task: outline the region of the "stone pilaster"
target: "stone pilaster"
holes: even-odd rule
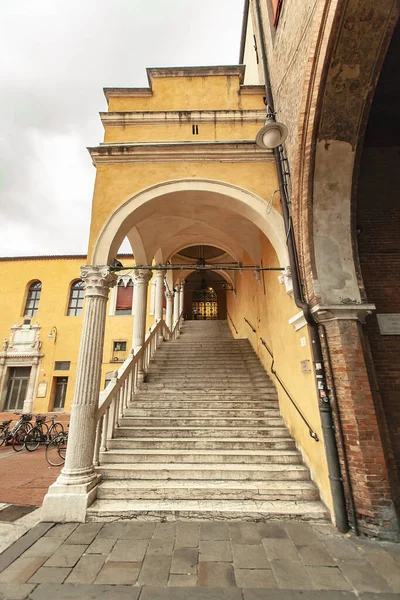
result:
[[[179,315],[184,309],[184,293],[185,281],[182,281],[180,285],[180,292],[179,297],[180,295],[179,306]]]
[[[35,358],[32,365],[30,374],[26,396],[23,407],[23,413],[31,413],[33,409],[34,400],[34,396],[38,371],[39,362],[40,362],[39,358]]]
[[[163,314],[164,287],[164,279],[166,272],[165,270],[157,270],[155,276],[156,283],[155,296],[155,322],[162,320]]]
[[[166,324],[168,328],[172,331],[173,317],[173,304],[174,292],[166,290]]]
[[[106,306],[110,288],[116,284],[116,277],[107,266],[88,266],[81,269],[81,278],[85,283],[85,295],[86,303],[76,377],[75,392],[73,401],[65,466],[57,480],[50,488],[44,500],[42,520],[57,522],[72,521],[85,522],[86,509],[95,498],[98,478],[93,466],[93,457],[96,427],[96,412],[98,407],[105,326]]]

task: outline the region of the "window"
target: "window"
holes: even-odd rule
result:
[[[192,125],[192,134],[194,135],[198,135],[199,133],[199,128],[197,124],[196,125]]]
[[[70,361],[55,361],[54,368],[54,370],[57,370],[66,371],[70,369]]]
[[[71,285],[67,316],[79,316],[82,314],[82,310],[84,297],[84,284],[82,280],[78,280]]]
[[[113,344],[113,351],[116,352],[126,351],[127,342],[125,341],[115,341]]]
[[[123,279],[118,282],[115,315],[132,315],[133,290],[133,283],[130,279],[125,286]]]
[[[32,317],[37,315],[40,298],[42,287],[41,281],[36,281],[31,284],[28,291],[27,299],[25,307],[24,316]]]

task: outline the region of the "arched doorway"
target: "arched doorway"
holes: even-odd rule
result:
[[[213,320],[218,319],[218,298],[215,290],[211,287],[206,287],[203,289],[192,291],[192,320]],[[204,280],[206,286],[206,280]]]

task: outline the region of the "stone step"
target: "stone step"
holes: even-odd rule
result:
[[[215,417],[244,418],[255,418],[280,417],[280,413],[278,409],[225,409],[218,408],[210,409],[178,408],[152,406],[148,408],[140,408],[136,406],[125,411],[124,418],[129,417],[139,417],[180,418],[193,418],[206,417],[211,419]]]
[[[174,427],[178,428],[187,427],[207,427],[211,428],[230,427],[247,427],[270,426],[284,426],[281,416],[275,417],[249,418],[237,417],[211,417],[207,418],[195,417],[178,418],[168,417],[131,417],[123,417],[118,420],[121,427]]]
[[[303,500],[313,501],[318,500],[318,493],[313,483],[309,481],[288,481],[284,480],[270,481],[232,481],[216,480],[210,481],[198,480],[191,480],[189,486],[187,480],[148,480],[144,481],[126,480],[120,483],[113,480],[104,480],[98,489],[97,499],[115,499],[138,500],[150,499],[159,500],[183,500],[187,499],[202,500],[220,499],[225,500],[233,499],[238,500]]]
[[[117,479],[121,480],[130,479],[140,480],[153,479],[163,480],[168,479],[186,479],[190,487],[190,480],[275,480],[283,477],[288,480],[310,480],[308,468],[301,464],[265,464],[261,465],[255,464],[225,463],[169,463],[126,464],[122,463],[102,464],[95,469],[104,479]]]
[[[135,397],[146,398],[156,397],[159,398],[173,395],[174,399],[206,400],[215,401],[226,400],[224,401],[239,400],[251,401],[256,400],[260,401],[277,398],[277,394],[276,389],[271,386],[263,390],[253,389],[245,391],[230,390],[226,391],[222,390],[217,390],[213,393],[209,391],[205,392],[194,390],[181,389],[173,390],[169,388],[161,390],[159,389],[154,389],[150,386],[142,385]]]
[[[196,390],[200,393],[200,391],[209,394],[219,393],[223,392],[228,393],[229,387],[228,382],[224,383],[211,383],[208,386],[206,379],[203,382],[193,383],[189,381],[185,384],[185,391]],[[181,391],[179,384],[175,382],[171,382],[167,384],[156,382],[146,382],[141,385],[140,390],[142,391],[151,386],[152,391],[160,390],[169,391],[174,393]],[[259,390],[266,392],[269,388],[268,384],[262,383],[253,383],[255,384],[247,383],[238,383],[232,387],[237,391],[241,390],[250,392]]]
[[[108,448],[113,449],[121,449],[125,448],[132,449],[176,449],[180,450],[184,449],[192,451],[198,449],[219,450],[217,449],[228,450],[254,450],[258,449],[293,450],[296,448],[294,440],[289,437],[272,437],[247,438],[169,438],[139,437],[133,438],[125,437],[108,439]]]
[[[189,371],[185,373],[171,373],[165,374],[155,371],[148,371],[146,375],[146,382],[164,382],[165,384],[180,383],[190,383],[210,386],[212,383],[228,385],[230,387],[236,387],[238,385],[243,385],[247,386],[257,383],[265,384],[268,381],[264,375],[251,376],[247,373],[246,375],[234,373],[236,374],[222,373],[218,374],[213,371],[211,376],[210,372],[205,371],[201,374],[193,374]]]
[[[170,450],[162,449],[111,449],[100,454],[100,465],[108,464],[135,463],[133,464],[146,463],[165,463],[196,464],[200,463],[219,464],[226,464],[234,462],[240,464],[297,464],[301,463],[301,456],[299,452],[295,450],[202,450],[196,449],[195,452],[189,450],[175,449]]]
[[[286,438],[288,434],[286,426],[244,427],[193,427],[168,427],[164,426],[156,427],[131,427],[121,426],[117,428],[115,433],[116,437],[159,437],[194,438],[192,437],[203,438],[230,438],[235,437],[239,438],[244,437],[282,437]]]
[[[87,509],[87,517],[89,521],[113,521],[116,517],[140,520],[157,519],[161,521],[178,519],[185,520],[208,520],[221,519],[228,520],[271,521],[283,519],[294,519],[309,522],[315,522],[327,519],[328,513],[321,502],[305,501],[277,501],[237,500],[174,500],[170,501],[158,500],[135,501],[129,500],[97,500]]]
[[[173,410],[201,410],[206,412],[211,411],[215,414],[215,411],[222,411],[226,413],[232,414],[232,411],[266,411],[271,409],[275,410],[279,409],[279,403],[273,400],[267,401],[252,402],[212,401],[169,400],[159,399],[142,399],[135,400],[130,404],[126,414],[130,414],[129,411],[134,410],[170,409]]]

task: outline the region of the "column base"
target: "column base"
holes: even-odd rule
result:
[[[33,411],[33,398],[25,400],[25,401],[23,405],[22,412],[25,414],[34,412]]]
[[[57,481],[51,485],[44,499],[41,514],[41,521],[61,523],[70,522],[76,522],[85,523],[87,508],[93,503],[97,495],[97,488],[101,478],[99,475],[88,484],[74,485],[61,484]]]

